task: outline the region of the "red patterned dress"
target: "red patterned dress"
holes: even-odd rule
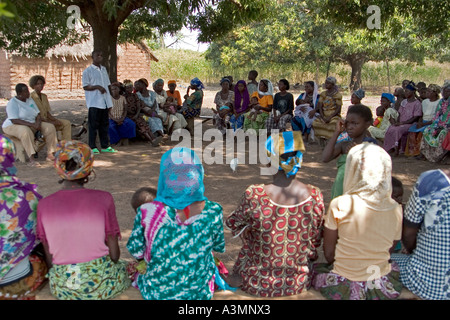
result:
[[[299,204],[292,206],[285,206],[274,203],[265,192],[264,184],[249,186],[242,198],[239,206],[226,221],[226,225],[235,236],[240,235],[244,243],[233,269],[234,273],[241,275],[243,281],[242,290],[250,294],[262,297],[278,297],[298,294],[309,288],[311,279],[310,262],[318,258],[317,249],[321,243],[321,233],[325,210],[322,193],[318,188],[310,186],[311,196]]]

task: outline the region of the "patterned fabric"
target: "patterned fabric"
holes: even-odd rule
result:
[[[75,140],[62,140],[57,146],[55,157],[54,166],[58,174],[62,179],[69,180],[75,180],[83,178],[88,176],[92,172],[93,168],[94,158],[92,149],[86,144],[82,142]],[[70,171],[66,170],[65,163],[72,158],[77,164],[77,169]]]
[[[322,103],[322,108],[324,117],[328,117],[335,113],[338,107],[342,107],[342,94],[337,91],[335,91],[330,95],[325,91],[320,94],[319,99],[319,103]],[[332,117],[328,123],[326,123],[320,118],[316,118],[313,123],[313,128],[315,132],[316,137],[321,137],[327,139],[331,138],[336,126],[336,122],[341,118],[339,115]]]
[[[202,82],[196,77],[194,78],[190,81],[190,85],[195,86],[198,88],[196,89],[203,90],[205,88]]]
[[[34,254],[30,254],[28,258],[31,265],[32,273],[28,276],[13,283],[5,286],[0,287],[0,300],[35,300],[35,295],[37,291],[41,288],[41,286],[47,282],[46,276],[48,269],[44,259]]]
[[[208,300],[212,298],[214,286],[214,275],[216,271],[216,267],[212,251],[225,252],[225,244],[222,219],[223,219],[222,208],[219,204],[206,200],[204,209],[201,214],[194,216],[183,223],[179,221],[176,209],[166,206],[162,211],[160,206],[153,204],[145,204],[138,208],[133,229],[127,244],[128,251],[137,259],[145,259],[148,264],[146,273],[137,275],[137,285],[144,299],[149,300]],[[147,248],[149,239],[152,239],[151,249]]]
[[[213,117],[215,122],[215,126],[217,130],[219,130],[224,136],[226,133],[227,128],[228,130],[228,126],[230,123],[230,118],[229,114],[223,117],[218,113],[215,113]]]
[[[136,125],[136,133],[143,137],[151,133],[150,127],[147,121],[143,117],[140,112],[145,106],[144,102],[134,93],[129,93],[126,95],[127,107],[127,117],[131,119]]]
[[[450,98],[446,100],[441,99],[436,109],[436,113],[431,125],[426,128],[424,132],[424,140],[432,147],[436,147],[440,145],[440,136],[446,136],[450,122],[450,110],[449,106]]]
[[[325,264],[318,264],[314,265],[313,274],[313,285],[316,290],[319,290],[322,295],[328,299],[333,300],[389,300],[399,298],[403,286],[399,280],[399,270],[395,263],[392,263],[392,271],[388,274],[372,281],[352,281],[332,272],[331,271],[333,266]]]
[[[286,125],[291,122],[292,118],[293,118],[291,114],[287,114],[279,118],[278,122],[276,122],[275,123],[273,114],[270,114],[270,115],[266,121],[265,125],[267,130],[267,134],[270,135],[272,129],[277,129],[281,132],[286,131]]]
[[[115,264],[108,255],[88,262],[75,264],[63,265],[54,265],[49,271],[50,288],[52,295],[61,300],[104,300],[113,298],[127,289],[131,283],[127,271],[127,262],[118,260]]]
[[[242,290],[250,294],[263,297],[273,297],[299,294],[309,288],[311,277],[310,262],[318,258],[317,250],[321,244],[321,230],[323,222],[324,209],[323,196],[318,188],[310,186],[311,196],[300,204],[292,206],[283,206],[275,204],[266,193],[263,185],[251,185],[246,190],[237,209],[226,219],[226,226],[231,229],[233,236],[241,236],[243,244],[233,269],[234,273],[239,274],[243,280]]]
[[[4,136],[0,136],[0,167],[1,171],[0,180],[0,279],[4,278],[6,274],[20,262],[24,259],[26,259],[38,243],[36,236],[36,213],[38,201],[43,197],[37,191],[37,186],[33,184],[23,183],[14,175],[15,171],[14,166],[14,156],[15,150],[12,141]]]
[[[239,129],[243,128],[245,119],[245,115],[243,114],[237,117],[233,114],[232,114],[229,121],[232,129],[235,131]]]
[[[160,173],[158,182],[157,195],[155,200],[177,209],[184,209],[194,202],[207,200],[204,194],[205,188],[203,183],[204,175],[204,170],[200,160],[194,151],[188,148],[176,147],[166,152],[162,157],[160,163]]]
[[[301,167],[301,165],[303,158],[303,153],[305,149],[302,137],[300,132],[296,131],[284,131],[286,132],[279,133],[277,137],[269,136],[266,142],[266,148],[268,157],[273,161],[274,159],[279,165],[279,170],[283,170],[287,177],[295,176],[298,171]],[[295,152],[295,155],[291,155],[285,159],[281,157],[283,154]]]
[[[393,254],[392,259],[397,262],[400,268],[400,279],[405,287],[415,294],[424,299],[441,300],[450,300],[450,214],[448,209],[450,205],[450,181],[446,174],[440,170],[429,170],[420,175],[405,209],[404,219],[407,224],[417,226],[419,230],[417,237],[415,249],[411,255]]]
[[[203,95],[204,95],[202,90],[197,90],[189,96],[185,101],[182,108],[181,113],[184,117],[186,119],[192,118],[200,116],[202,104],[203,102]]]

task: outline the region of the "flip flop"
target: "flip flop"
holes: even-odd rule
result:
[[[95,149],[92,149],[94,155],[95,154],[100,154],[100,152],[97,148],[93,148]]]
[[[105,149],[101,149],[101,152],[110,153],[117,153],[118,151],[110,147],[109,147]]]

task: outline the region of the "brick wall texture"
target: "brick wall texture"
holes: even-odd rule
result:
[[[92,62],[89,56],[87,59],[70,57],[34,58],[23,57],[0,51],[0,72],[2,76],[0,78],[0,98],[4,98],[9,99],[15,95],[15,87],[17,83],[24,83],[28,85],[30,77],[38,74],[44,76],[46,80],[46,85],[44,91],[51,99],[84,99],[84,91],[82,88],[82,73]],[[133,44],[125,44],[122,48],[118,61],[117,75],[119,82],[128,79],[134,81],[140,78],[147,78],[151,83],[150,74],[150,67],[151,63],[155,63],[148,52]]]

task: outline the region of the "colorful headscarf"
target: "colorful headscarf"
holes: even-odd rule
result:
[[[155,80],[153,84],[152,85],[153,89],[155,90],[156,85],[159,84],[163,84],[164,86],[164,80],[160,78],[156,80]]]
[[[204,195],[205,188],[203,183],[204,175],[204,170],[199,158],[192,149],[181,147],[175,147],[164,154],[161,159],[160,164],[160,173],[158,183],[157,194],[155,201],[161,202],[170,207],[181,210],[187,207],[194,202],[206,200],[207,199]]]
[[[395,103],[395,96],[393,94],[389,93],[382,93],[381,98],[385,98],[389,100],[391,103]]]
[[[194,78],[190,81],[191,86],[192,85],[193,85],[197,87],[197,89],[201,90],[205,88],[202,82],[196,77]]]
[[[392,188],[392,181],[391,177],[392,165],[391,156],[381,147],[372,143],[364,142],[351,148],[347,156],[346,163],[343,187],[344,194],[357,196],[365,201],[367,206],[375,210],[393,210],[398,204],[391,198]]]
[[[136,81],[143,83],[145,86],[146,87],[148,87],[149,83],[147,79],[143,78],[140,79]]]
[[[225,77],[224,77],[220,80],[220,84],[221,86],[224,82],[228,82],[230,85],[231,83],[230,79],[229,79]]]
[[[236,84],[234,88],[235,98],[234,104],[236,113],[241,113],[247,110],[249,105],[250,97],[250,96],[247,89],[247,85],[245,81],[243,80],[239,80]],[[244,85],[244,91],[242,94],[239,90],[237,85],[242,84]],[[242,107],[241,104],[241,100],[242,102]]]
[[[278,139],[273,140],[273,134],[267,139],[266,143],[266,147],[267,153],[269,158],[274,158],[278,161],[279,165],[279,170],[283,170],[288,178],[295,175],[301,167],[301,165],[303,158],[303,153],[305,150],[301,132],[299,131],[285,131],[278,134]],[[291,152],[296,152],[295,155],[289,157],[285,160],[281,157],[282,155]]]
[[[57,146],[55,154],[55,159],[54,166],[58,174],[62,179],[69,180],[74,180],[81,179],[87,177],[91,173],[93,169],[94,157],[92,149],[86,144],[82,142],[75,140],[62,140]],[[71,158],[76,162],[78,166],[76,170],[70,171],[66,170],[66,161],[70,160]]]
[[[176,80],[169,80],[167,84],[169,85],[172,84],[176,84]]]
[[[12,176],[16,175],[17,170],[14,164],[15,160],[16,151],[15,146],[12,140],[0,134],[0,170],[7,175]]]
[[[13,142],[7,137],[0,135],[0,164],[1,168],[0,181],[0,199],[2,200],[0,204],[0,280],[4,278],[18,263],[27,258],[38,243],[36,236],[36,210],[38,202],[42,197],[37,191],[37,185],[22,182],[15,176],[16,172],[14,165],[15,148]]]
[[[364,98],[365,96],[365,91],[363,89],[359,88],[359,89],[354,92],[354,93],[360,100]]]
[[[337,81],[335,77],[331,76],[330,76],[326,78],[326,82],[329,82],[333,84],[334,85],[336,85]]]

